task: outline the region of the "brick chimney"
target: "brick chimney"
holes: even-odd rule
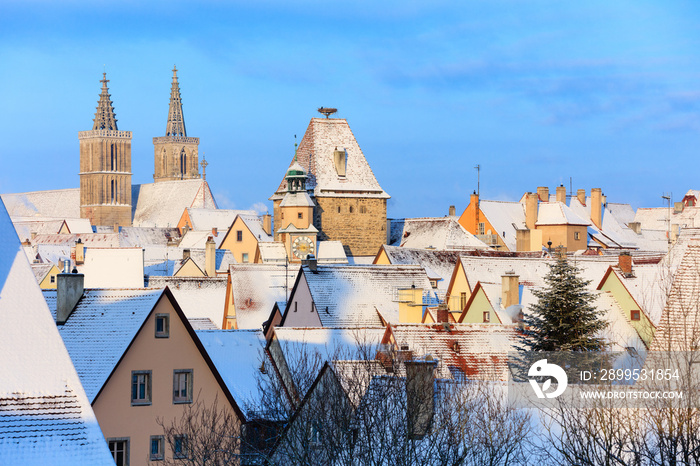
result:
[[[64,272],[57,275],[57,291],[56,314],[56,321],[57,325],[63,325],[68,319],[83,294],[84,288],[84,274],[74,273],[68,273]],[[70,263],[68,263],[66,269],[70,269]]]
[[[438,323],[448,323],[449,321],[449,311],[447,305],[444,303],[442,303],[438,305],[436,318]]]
[[[519,305],[519,276],[513,271],[507,271],[502,277],[502,291],[501,302],[504,309],[512,305]]]
[[[620,253],[618,257],[618,264],[621,270],[624,275],[631,275],[632,271],[632,258],[630,253],[625,251]]]
[[[549,188],[547,187],[542,187],[542,186],[537,188],[537,194],[541,202],[549,202]]]
[[[435,387],[434,372],[437,366],[437,362],[428,356],[423,360],[405,361],[406,373],[407,407],[407,430],[409,439],[422,439],[430,429],[434,415],[435,391]]]
[[[586,204],[586,193],[585,189],[578,189],[577,193],[577,197],[581,205],[585,206]]]
[[[208,277],[216,277],[216,246],[212,236],[209,236],[206,243],[205,248],[205,272]]]
[[[191,252],[190,249],[183,249],[183,254],[182,259],[183,261],[187,259],[191,256]]]
[[[263,229],[267,235],[271,235],[272,233],[272,225],[271,214],[267,213],[263,215]]]
[[[527,229],[534,230],[535,228],[535,224],[537,220],[538,202],[538,195],[534,193],[528,192],[526,194],[525,217],[526,217],[525,221]]]
[[[556,200],[557,202],[566,203],[566,188],[562,185],[561,185],[556,188]]]
[[[478,224],[477,219],[479,214],[478,211],[479,195],[474,192],[470,196],[470,204],[468,204],[474,208],[472,216],[468,221],[473,222],[473,230],[470,230],[470,233],[474,234],[478,234]]]
[[[602,192],[601,188],[593,188],[591,191],[591,219],[594,224],[598,229],[602,229]]]
[[[449,208],[449,216],[455,216],[456,214],[456,209],[454,205],[450,205]]]

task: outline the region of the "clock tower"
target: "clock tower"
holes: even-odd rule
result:
[[[275,232],[276,240],[284,243],[290,262],[299,262],[311,254],[316,255],[318,230],[313,225],[314,202],[307,193],[306,188],[307,173],[296,160],[296,153],[295,160],[286,173],[287,190],[279,206],[281,223],[282,227]]]

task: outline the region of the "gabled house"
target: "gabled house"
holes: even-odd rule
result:
[[[251,210],[215,209],[195,208],[187,207],[183,212],[177,226],[183,235],[186,230],[205,231],[217,231],[224,232],[228,230],[237,215],[241,214],[246,215],[255,216],[256,212]]]
[[[154,288],[162,288],[166,287],[170,290],[192,326],[195,330],[206,329],[220,329],[226,298],[227,281],[226,277],[208,278],[178,277],[149,277],[148,286]]]
[[[391,230],[392,236],[390,244],[394,246],[434,250],[461,250],[488,249],[489,246],[469,232],[458,222],[458,218],[454,216],[426,218],[411,218],[392,220]]]
[[[249,215],[237,214],[220,244],[220,248],[230,250],[238,263],[257,263],[262,262],[259,258],[258,244],[272,242],[274,238],[270,235],[269,226],[267,231],[263,222],[257,214]]]
[[[187,454],[185,437],[171,449],[164,437],[163,429],[158,423],[159,418],[168,425],[178,420],[193,403],[201,403],[210,407],[216,399],[220,408],[231,414],[239,426],[245,422],[244,416],[186,317],[169,289],[81,289],[81,274],[60,274],[57,292],[49,291],[43,292],[58,324],[59,332],[73,361],[111,450],[116,454],[117,464],[136,465]]]
[[[291,293],[282,321],[280,326],[303,327],[331,327],[344,326],[363,327],[384,325],[388,322],[421,322],[426,305],[436,305],[438,301],[424,268],[416,265],[382,266],[321,266],[311,262],[309,266],[302,266]]]
[[[113,461],[91,406],[41,293],[4,205],[0,202],[0,323],[0,364],[5,375],[0,378],[0,461],[4,465],[23,465],[46,464],[65,466],[72,465],[114,465]]]
[[[32,263],[31,266],[32,271],[41,289],[56,289],[56,277],[60,271],[53,263]]]

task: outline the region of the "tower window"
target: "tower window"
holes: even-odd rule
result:
[[[354,212],[354,210],[353,206],[350,206],[349,208],[349,212],[352,213]]]
[[[115,202],[115,181],[113,180],[111,180],[111,203],[114,204]]]
[[[362,205],[364,206],[360,206],[360,210],[359,208],[360,213],[367,213],[367,209],[366,206]]]
[[[339,205],[337,208],[337,212],[340,213],[341,212],[341,208]]]

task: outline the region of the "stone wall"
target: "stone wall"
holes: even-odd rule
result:
[[[320,231],[318,240],[336,240],[342,242],[348,255],[376,255],[381,245],[385,244],[387,235],[386,226],[386,199],[320,197],[315,199],[317,205],[315,212],[314,224]]]

